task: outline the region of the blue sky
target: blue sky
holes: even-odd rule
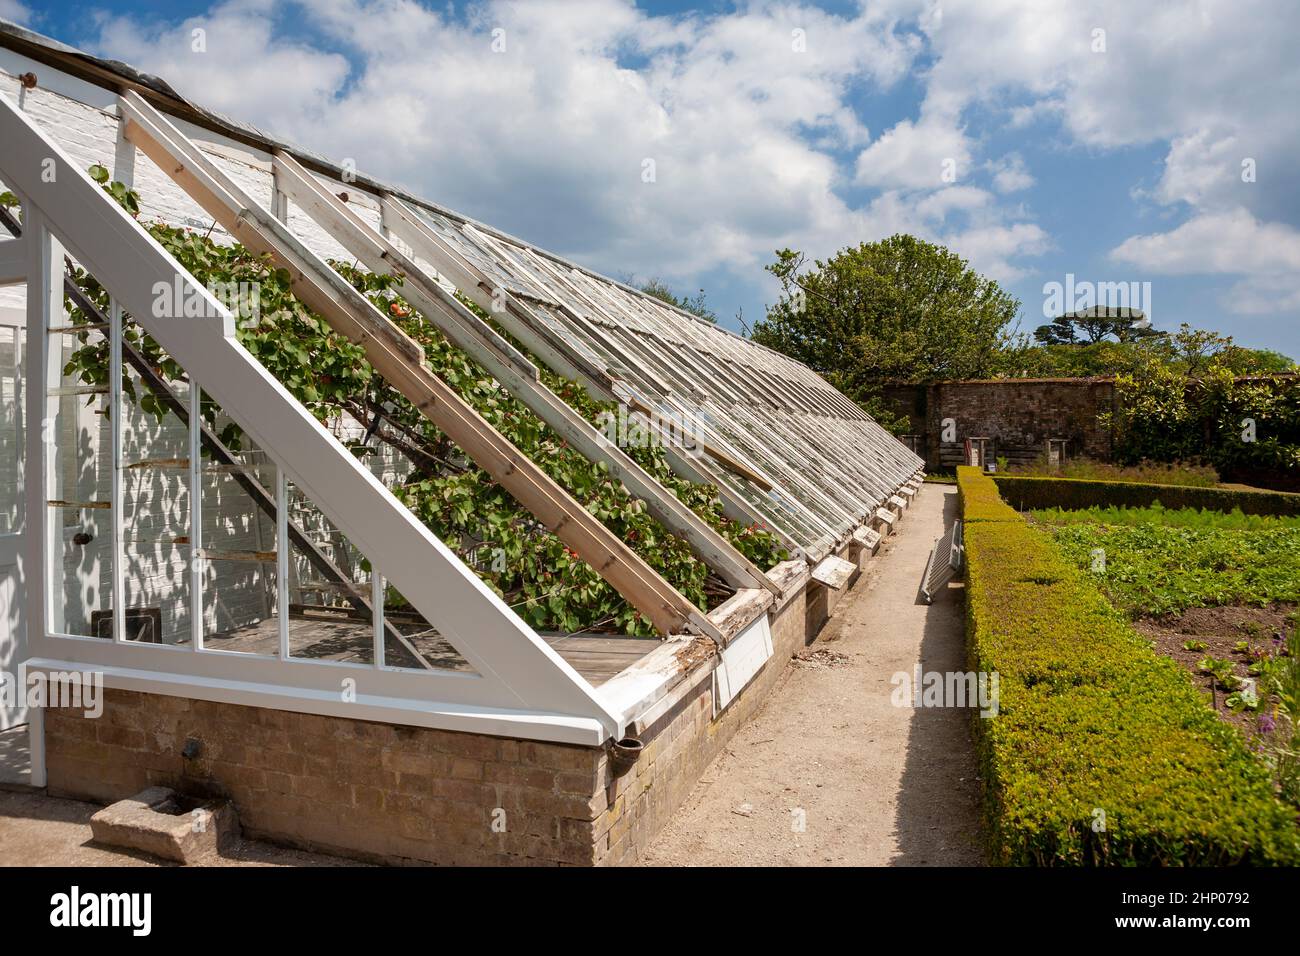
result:
[[[1026,330],[1043,321],[1046,282],[1149,282],[1152,322],[1168,330],[1184,322],[1233,334],[1240,343],[1300,355],[1300,178],[1294,159],[1300,140],[1300,68],[1290,46],[1300,31],[1300,7],[1280,2],[1111,2],[1107,0],[881,0],[877,2],[685,3],[678,0],[524,0],[420,4],[403,0],[268,0],[95,2],[0,0],[0,14],[64,41],[156,73],[197,102],[259,125],[613,275],[660,278],[682,293],[703,289],[724,323],[759,319],[776,290],[761,268],[785,245],[822,258],[845,246],[906,230],[946,244],[1019,296]],[[204,49],[193,50],[194,29],[204,30]]]

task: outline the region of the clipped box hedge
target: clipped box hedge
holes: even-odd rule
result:
[[[1192,508],[1229,513],[1236,509],[1250,515],[1300,515],[1300,494],[1282,492],[1237,490],[1216,488],[1062,478],[997,475],[995,481],[998,489],[1009,504],[1020,511],[1054,507],[1070,510],[1098,507],[1148,507],[1157,502],[1169,509]]]
[[[1185,672],[1150,648],[1081,571],[1067,561],[1046,535],[997,502],[996,484],[975,468],[959,468],[958,479],[966,520],[967,627],[971,668],[999,675],[999,711],[993,718],[975,718],[977,749],[984,789],[984,809],[994,860],[1014,865],[1203,865],[1300,863],[1300,833],[1294,815],[1276,798],[1269,770],[1247,750],[1242,737],[1207,706]]]

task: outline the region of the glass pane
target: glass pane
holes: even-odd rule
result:
[[[296,658],[333,660],[369,664],[375,661],[373,620],[370,607],[371,585],[368,563],[329,519],[290,481],[288,489],[290,536],[288,575],[290,600],[289,654]]]
[[[48,374],[46,407],[42,427],[47,439],[47,467],[50,471],[48,508],[52,518],[46,529],[51,538],[50,631],[81,636],[112,637],[111,595],[112,552],[111,543],[111,438],[107,414],[107,340],[100,329],[71,333],[64,330],[75,320],[64,313],[56,321],[56,328],[48,332],[51,358],[59,365]],[[87,320],[79,314],[75,321],[79,324]]]
[[[25,344],[24,328],[0,324],[0,534],[12,533],[18,529],[22,512],[22,494],[20,486],[20,464],[23,458],[23,355]]]
[[[150,643],[187,644],[192,640],[189,567],[190,501],[189,446],[187,417],[188,397],[184,384],[171,383],[165,391],[155,380],[151,389],[127,361],[122,406],[122,454],[121,487],[123,519],[122,548],[126,640]]]
[[[276,586],[276,536],[274,523],[267,511],[274,503],[275,469],[268,456],[245,436],[227,430],[228,421],[219,415],[215,432],[228,438],[233,461],[223,462],[210,455],[205,458],[201,474],[202,496],[202,533],[200,558],[203,584],[204,648],[273,656],[279,652],[278,600]]]
[[[434,668],[474,673],[470,664],[410,604],[405,597],[392,586],[386,586],[385,591],[385,619],[390,628],[385,638],[385,662],[387,666],[403,669],[422,669],[411,650],[418,653],[422,659]]]

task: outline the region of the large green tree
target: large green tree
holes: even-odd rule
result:
[[[991,377],[1004,369],[1006,347],[1012,343],[1019,302],[996,283],[971,269],[966,260],[947,249],[906,234],[845,249],[825,262],[817,260],[809,267],[802,254],[785,248],[767,268],[782,284],[782,297],[755,326],[753,339],[805,362],[854,399],[870,406],[882,382]]]

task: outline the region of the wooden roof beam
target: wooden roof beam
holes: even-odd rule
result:
[[[209,158],[137,94],[128,92],[119,100],[126,122],[125,137],[137,146],[240,242],[289,270],[294,293],[338,331],[364,347],[371,366],[495,480],[621,594],[664,635],[692,629],[722,643],[723,637],[702,613],[620,539],[474,411],[458,394],[423,365],[423,352],[362,295],[310,251],[265,209],[241,191]]]
[[[651,515],[670,531],[684,539],[696,555],[736,588],[774,587],[766,575],[617,446],[538,380],[536,368],[388,240],[376,234],[366,223],[287,154],[276,153],[273,165],[281,187],[293,202],[372,271],[399,276],[403,294],[459,348],[482,365],[504,387],[593,462],[603,462],[631,493],[644,501]]]

